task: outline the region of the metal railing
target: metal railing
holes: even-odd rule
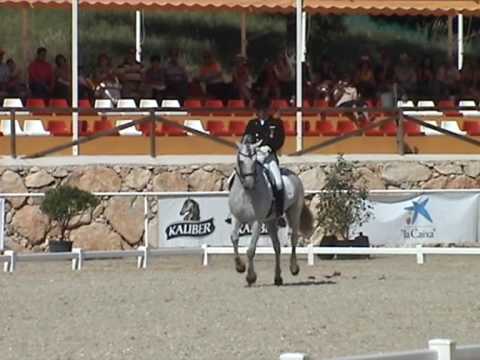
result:
[[[64,115],[76,112],[80,115],[93,115],[105,117],[110,116],[144,116],[139,119],[90,135],[28,155],[23,158],[35,158],[51,154],[89,142],[102,137],[118,134],[119,131],[149,123],[151,127],[149,136],[150,142],[149,153],[151,157],[156,157],[156,136],[155,129],[157,123],[162,123],[179,128],[186,132],[191,133],[211,141],[233,149],[237,147],[235,143],[226,139],[200,131],[196,129],[165,118],[161,113],[180,114],[187,117],[190,112],[208,115],[219,111],[222,113],[251,114],[253,109],[221,108],[142,108],[138,109],[122,108],[102,108],[95,109],[73,108],[38,108],[25,107],[21,108],[0,108],[0,112],[10,113],[10,154],[13,158],[17,158],[17,138],[15,121],[19,115],[23,116],[28,113]],[[305,116],[317,114],[322,118],[331,114],[342,114],[347,115],[355,113],[378,114],[384,114],[382,118],[361,126],[356,130],[331,138],[290,154],[292,156],[301,155],[333,145],[363,134],[368,131],[382,127],[393,120],[397,126],[396,141],[398,154],[403,155],[407,152],[406,149],[404,123],[410,121],[453,138],[480,147],[480,141],[474,138],[451,131],[424,121],[418,117],[405,114],[405,112],[424,111],[452,112],[472,110],[480,111],[480,107],[462,107],[452,108],[430,107],[392,108],[335,108],[293,108],[281,109],[276,111],[280,116],[290,114],[294,111],[301,111]],[[445,115],[424,115],[430,117],[442,117]],[[472,115],[469,119],[476,119]]]

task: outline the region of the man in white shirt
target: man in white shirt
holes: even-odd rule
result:
[[[362,101],[356,89],[353,84],[352,85],[347,77],[346,80],[340,81],[335,85],[333,92],[333,99],[336,107],[354,108],[359,107],[366,107],[366,103]],[[363,122],[365,122],[368,118],[367,114],[363,113],[351,112],[347,112],[343,114],[351,120],[358,126]]]

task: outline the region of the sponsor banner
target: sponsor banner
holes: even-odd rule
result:
[[[357,230],[362,232],[368,236],[372,245],[392,247],[435,244],[463,243],[477,241],[480,230],[480,193],[456,193],[428,193],[419,196],[405,193],[379,194],[372,194],[370,200],[373,207],[374,219]],[[230,238],[232,226],[229,222],[228,196],[215,194],[210,196],[197,196],[159,197],[158,203],[159,229],[159,246],[164,247],[198,247],[204,244],[215,246],[231,246]],[[248,246],[251,232],[248,225],[243,225],[240,232],[240,246]],[[272,246],[264,226],[257,246]],[[288,227],[279,230],[281,245],[290,245],[288,239]]]
[[[371,195],[371,202],[375,216],[373,220],[358,229],[368,235],[373,245],[394,246],[410,246],[418,244],[438,244],[461,243],[477,241],[478,237],[478,226],[479,194],[465,193],[436,193],[410,197],[403,195],[394,197],[385,195]]]
[[[160,197],[158,201],[159,231],[159,244],[163,247],[198,247],[203,244],[207,244],[211,246],[231,246],[230,238],[232,226],[229,222],[230,217],[228,205],[228,199],[227,195],[213,195],[211,196],[198,196]],[[240,228],[240,246],[248,246],[250,239],[250,227],[246,224]],[[267,231],[264,225],[261,231],[261,235],[257,244],[259,246],[271,246],[270,238],[266,236]],[[287,228],[284,228],[279,231],[279,235],[282,245],[287,243]]]

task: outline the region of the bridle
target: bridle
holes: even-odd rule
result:
[[[245,158],[254,159],[252,158],[257,156],[254,150],[251,154],[244,153],[240,149],[237,154],[235,172],[239,179],[242,185],[244,186],[244,182],[246,178],[251,177],[256,178],[257,166],[256,167],[257,161],[255,158],[255,165],[253,166],[253,170],[250,172],[243,172],[240,160],[240,156],[247,157]]]

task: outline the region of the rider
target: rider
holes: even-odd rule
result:
[[[285,134],[283,124],[281,120],[272,116],[269,111],[270,101],[266,98],[260,98],[255,105],[256,113],[257,117],[249,121],[245,130],[244,137],[249,135],[255,143],[261,141],[258,153],[259,159],[268,170],[273,180],[273,192],[275,203],[276,216],[281,218],[284,211],[284,197],[283,184],[278,159],[276,153],[284,144]]]

